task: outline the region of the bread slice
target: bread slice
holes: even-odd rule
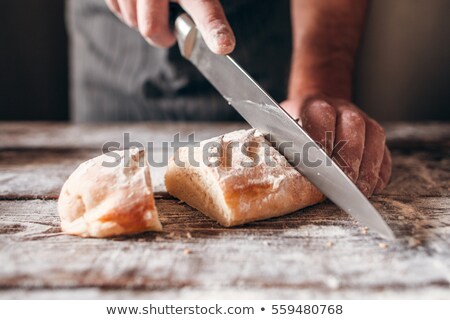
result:
[[[165,178],[166,189],[170,194],[176,197],[227,227],[283,215],[317,203],[325,199],[320,191],[288,163],[284,157],[266,141],[262,134],[253,130],[240,130],[201,142],[199,146],[194,148],[184,147],[177,150],[169,163]]]
[[[106,237],[151,231],[158,231],[162,230],[154,200],[149,167],[145,157],[145,151],[135,148],[129,150],[117,151],[94,158],[81,164],[71,175],[65,183],[62,188],[58,202],[58,210],[61,220],[61,225],[63,232],[84,237]]]

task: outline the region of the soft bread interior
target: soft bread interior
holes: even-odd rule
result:
[[[187,162],[185,157],[184,150],[180,150],[179,159],[185,163],[185,167],[181,167],[175,164],[173,160],[170,161],[168,170],[165,176],[165,183],[167,191],[172,195],[188,204],[226,227],[231,225],[231,213],[224,199],[223,194],[217,181],[208,172],[197,167],[190,166]]]
[[[167,192],[180,199],[225,226],[233,226],[286,214],[316,203],[324,199],[323,195],[295,169],[287,163],[286,159],[268,143],[260,133],[254,130],[240,130],[201,142],[199,147],[192,148],[184,147],[177,150],[174,157],[170,161],[165,177]],[[241,147],[250,142],[254,145],[252,154],[243,154]],[[257,161],[255,165],[249,167],[243,163],[248,163],[251,156],[265,161]],[[237,142],[237,147],[226,150],[225,146]],[[214,161],[220,159],[217,164],[203,162],[206,158]]]

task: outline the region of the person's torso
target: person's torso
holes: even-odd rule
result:
[[[126,26],[110,13],[103,0],[71,0],[68,7],[69,27],[72,37],[73,103],[73,114],[76,120],[84,121],[95,120],[206,120],[236,120],[240,117],[218,94],[201,74],[190,63],[181,57],[177,46],[167,49],[160,49],[152,47],[146,43],[140,34]],[[277,100],[285,99],[290,66],[291,37],[289,1],[253,0],[224,0],[222,4],[236,37],[236,48],[231,55]]]

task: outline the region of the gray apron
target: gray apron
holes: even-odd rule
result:
[[[70,40],[71,72],[71,119],[77,122],[100,121],[182,120],[211,121],[225,121],[240,120],[239,116],[190,63],[181,57],[177,46],[167,49],[154,48],[147,44],[139,34],[122,23],[109,11],[103,0],[68,0],[67,5],[67,17]],[[227,16],[236,36],[237,46],[232,55],[277,101],[285,100],[289,73],[291,50],[291,36],[289,0],[276,1],[270,0],[226,0],[222,2]]]

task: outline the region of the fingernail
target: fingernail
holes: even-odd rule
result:
[[[211,37],[216,47],[216,52],[220,54],[225,54],[229,53],[234,49],[235,43],[235,39],[233,34],[229,28],[224,25],[214,30],[211,33]]]
[[[370,193],[370,191],[371,187],[369,183],[365,181],[358,181],[356,184],[357,186],[363,194],[367,197],[369,197]]]

